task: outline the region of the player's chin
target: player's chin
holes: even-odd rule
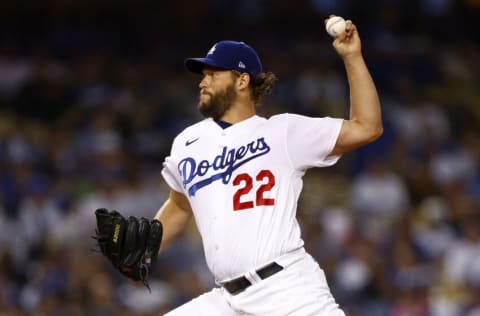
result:
[[[201,112],[209,109],[210,105],[209,105],[210,103],[204,100],[202,100],[201,97],[198,103],[198,108]]]
[[[204,93],[206,94],[200,94],[199,99],[198,105],[200,109],[200,107],[205,107],[209,104],[211,99],[211,95]]]

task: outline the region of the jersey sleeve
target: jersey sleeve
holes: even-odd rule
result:
[[[329,156],[335,145],[343,123],[343,119],[327,117],[315,118],[294,114],[287,115],[287,129],[286,133],[287,143],[287,150],[294,168],[300,170],[304,170],[313,167],[325,167],[333,165],[338,161],[341,155]]]
[[[163,163],[163,168],[161,172],[164,179],[170,188],[178,192],[182,192],[184,191],[181,178],[177,168],[177,164],[174,159],[175,145],[175,140],[171,150],[170,156],[166,157]]]

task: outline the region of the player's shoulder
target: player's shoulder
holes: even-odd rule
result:
[[[330,126],[334,126],[341,123],[344,120],[340,118],[335,118],[327,116],[321,117],[313,117],[300,114],[292,113],[284,113],[280,114],[274,115],[269,118],[270,125],[275,125],[276,128],[286,128],[287,130],[309,128],[313,126],[329,128]]]
[[[294,113],[284,113],[280,114],[274,115],[269,118],[269,120],[276,121],[295,123],[296,122],[300,122],[300,123],[311,120],[314,121],[319,121],[336,120],[336,118],[328,117],[330,116],[318,117],[313,117],[305,115]]]
[[[285,119],[292,115],[291,113],[287,112],[283,113],[275,114],[269,117],[268,120],[274,120]]]
[[[272,124],[285,124],[292,119],[299,118],[297,117],[302,117],[302,115],[290,113],[279,113],[281,114],[276,114],[269,117],[267,121]]]
[[[294,113],[285,112],[285,113],[278,114],[274,115],[269,118],[271,120],[287,120],[303,118],[309,118],[308,116],[300,114]]]

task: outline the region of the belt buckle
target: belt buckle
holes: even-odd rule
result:
[[[221,285],[232,295],[236,295],[242,292],[252,285],[251,281],[245,276],[240,277],[224,283]],[[257,274],[259,278],[263,280],[275,274],[284,268],[275,261],[263,267],[256,270],[256,275]]]

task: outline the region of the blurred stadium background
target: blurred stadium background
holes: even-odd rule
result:
[[[353,19],[358,26],[363,40],[364,55],[381,94],[386,131],[378,142],[344,156],[336,167],[308,172],[298,214],[307,248],[326,271],[333,293],[348,315],[382,316],[451,315],[480,316],[480,0],[448,0],[388,1],[332,0],[158,1],[27,0],[0,2],[0,316],[159,315],[213,287],[194,225],[161,255],[151,282],[152,295],[143,286],[126,281],[99,255],[91,251],[95,208],[103,206],[129,214],[152,217],[165,199],[167,188],[160,176],[161,164],[176,133],[200,118],[196,110],[198,78],[183,69],[183,58],[204,55],[214,42],[223,39],[242,40],[257,48],[266,69],[275,72],[280,79],[273,94],[259,110],[263,116],[285,111],[318,116],[347,116],[348,94],[343,66],[323,28],[323,19],[332,13]]]

